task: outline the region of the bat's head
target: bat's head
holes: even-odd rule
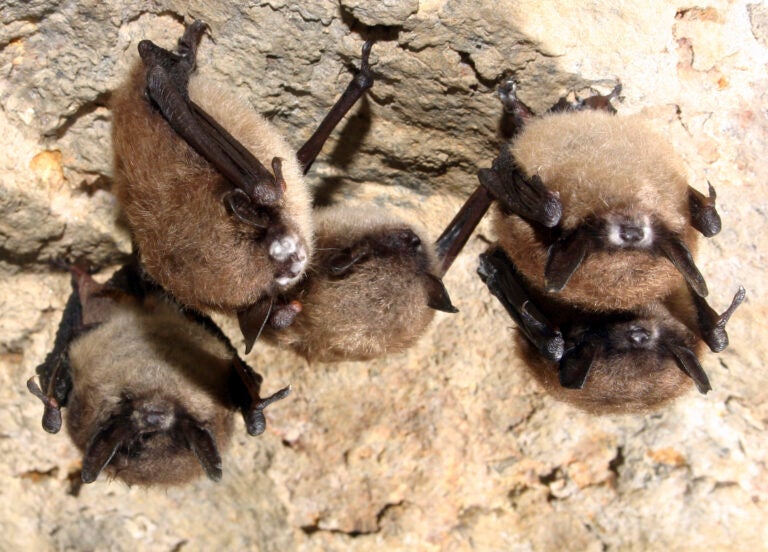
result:
[[[222,476],[221,456],[218,449],[217,438],[222,436],[225,428],[212,421],[198,421],[183,405],[173,398],[159,393],[135,396],[125,390],[113,411],[105,414],[99,424],[94,426],[84,452],[82,474],[83,482],[91,483],[104,471],[130,484],[179,484],[204,474],[217,482]]]
[[[694,383],[701,394],[711,390],[708,378],[697,358],[695,351],[700,348],[700,341],[662,305],[656,304],[635,312],[615,313],[593,318],[585,323],[579,322],[564,326],[565,352],[555,371],[550,363],[547,376],[541,373],[535,374],[555,396],[593,413],[631,412],[652,410],[682,394]]]
[[[543,187],[558,197],[562,205],[562,216],[557,227],[547,229],[501,210],[496,225],[500,240],[520,270],[538,287],[560,294],[565,301],[596,310],[631,309],[665,295],[681,283],[681,275],[699,295],[707,295],[706,285],[692,258],[697,236],[691,222],[689,191],[684,170],[670,145],[636,118],[615,116],[602,111],[579,111],[553,114],[531,120],[515,139],[510,150],[516,165],[528,179],[536,177]]]
[[[67,405],[66,426],[73,441],[83,452],[83,482],[93,482],[103,472],[132,484],[180,484],[202,475],[218,481],[221,476],[220,448],[228,444],[232,431],[234,406],[231,397],[232,351],[222,338],[206,327],[187,319],[173,304],[152,301],[147,308],[125,307],[116,310],[109,319],[75,339],[68,350],[72,374],[72,388]]]
[[[434,310],[454,311],[444,285],[436,275],[436,261],[433,249],[418,229],[378,209],[335,206],[319,210],[316,219],[315,255],[306,280],[300,284],[297,293],[303,308],[293,325],[284,332],[270,332],[270,337],[286,342],[309,358],[324,361],[344,359],[362,360],[403,349],[413,344],[433,318]]]

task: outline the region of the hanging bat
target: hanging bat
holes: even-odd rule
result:
[[[266,339],[292,348],[310,360],[325,361],[370,359],[408,348],[421,336],[432,319],[435,311],[457,312],[442,282],[442,278],[491,204],[491,197],[481,185],[471,196],[434,245],[428,242],[421,231],[379,209],[337,206],[320,209],[316,212],[316,252],[305,279],[282,299],[286,309],[275,312],[290,312],[290,325],[284,323],[285,318],[272,321],[265,330]]]
[[[735,310],[744,300],[745,292],[741,287],[724,314],[718,314],[694,291],[685,286],[667,297],[629,310],[595,313],[564,303],[559,296],[536,290],[517,268],[504,249],[497,246],[481,256],[479,274],[516,323],[528,346],[523,346],[527,367],[547,392],[556,398],[595,414],[648,411],[657,408],[687,391],[693,382],[702,394],[711,390],[710,382],[697,357],[705,342],[713,352],[721,352],[729,344],[725,326]]]
[[[187,27],[178,44],[178,53],[173,53],[145,40],[138,44],[141,60],[133,68],[125,84],[114,93],[112,105],[115,160],[115,192],[123,208],[147,273],[184,305],[201,311],[214,310],[238,313],[248,351],[270,311],[274,296],[295,284],[304,273],[313,250],[313,230],[310,193],[303,178],[331,131],[373,82],[368,63],[371,42],[364,44],[360,70],[310,139],[296,152],[271,123],[250,110],[233,94],[194,75],[197,47],[208,26],[197,20]]]
[[[708,198],[687,185],[682,165],[669,144],[636,118],[615,116],[610,100],[620,94],[620,85],[608,96],[595,96],[573,103],[563,99],[542,117],[537,117],[515,96],[514,87],[508,82],[501,88],[501,97],[516,126],[511,146],[503,149],[491,168],[480,171],[480,178],[500,203],[493,223],[500,243],[519,269],[537,289],[558,293],[565,302],[592,311],[631,309],[663,297],[682,284],[682,278],[699,296],[706,297],[708,288],[692,257],[697,243],[696,230],[708,237],[720,231],[721,223],[715,207],[715,192],[710,184]]]
[[[185,310],[141,274],[136,262],[125,265],[105,284],[96,283],[85,271],[72,266],[73,292],[67,304],[52,351],[37,369],[39,384],[31,377],[26,386],[44,403],[43,428],[56,434],[62,426],[61,408],[67,407],[66,426],[73,443],[83,452],[82,481],[90,484],[103,472],[132,484],[179,485],[204,474],[216,481],[223,475],[220,451],[228,445],[232,433],[234,409],[242,410],[249,433],[255,435],[265,431],[264,407],[288,395],[289,387],[263,399],[258,396],[262,378],[240,360],[231,344],[210,318]]]

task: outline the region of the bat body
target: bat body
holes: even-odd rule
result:
[[[243,369],[254,382],[261,383],[261,378],[240,361],[228,340],[210,319],[183,309],[143,276],[134,263],[120,269],[106,284],[98,284],[82,270],[73,269],[74,290],[64,314],[54,349],[38,369],[42,389],[31,379],[27,386],[45,405],[43,427],[54,434],[61,428],[61,408],[67,406],[66,427],[74,443],[83,453],[82,479],[92,483],[103,471],[130,484],[181,484],[204,474],[215,480],[221,479],[222,467],[220,452],[230,441],[233,425],[233,412],[239,408],[245,412],[250,432],[264,430],[263,407],[287,394],[285,389],[266,399],[247,397],[238,376]]]
[[[526,366],[547,392],[556,398],[596,414],[638,412],[653,410],[681,395],[694,384],[702,394],[712,389],[698,358],[705,342],[715,353],[724,350],[728,341],[724,325],[744,298],[744,290],[740,288],[728,310],[721,315],[715,314],[705,301],[683,286],[665,298],[632,309],[594,313],[564,302],[559,295],[539,291],[521,274],[502,248],[496,247],[481,256],[480,275],[517,324],[521,335]]]
[[[233,94],[194,76],[197,46],[208,26],[195,20],[179,40],[178,53],[169,52],[146,40],[139,44],[140,61],[134,67],[125,85],[115,93],[112,106],[116,193],[124,209],[143,264],[148,274],[184,305],[203,311],[210,309],[237,313],[249,351],[271,311],[275,296],[294,285],[304,273],[313,250],[313,228],[310,196],[303,178],[333,129],[373,82],[367,61],[372,43],[364,44],[361,67],[339,100],[306,143],[297,151],[291,148],[272,124],[253,112]],[[271,165],[270,172],[260,160]]]
[[[265,185],[275,197],[260,203],[246,185],[226,177],[174,130],[148,91],[153,63],[140,61],[134,66],[126,83],[115,92],[112,105],[115,160],[115,191],[127,217],[144,266],[152,278],[184,304],[202,310],[238,311],[296,282],[303,273],[312,249],[311,201],[296,154],[273,125],[254,112],[236,95],[193,75],[189,80],[188,98],[222,126],[257,159],[279,159],[284,190]],[[199,35],[187,38],[196,44]]]
[[[499,202],[494,222],[499,243],[481,256],[479,274],[517,324],[523,338],[527,367],[548,393],[593,413],[648,411],[654,409],[682,394],[693,382],[702,394],[712,389],[697,356],[705,342],[714,353],[729,345],[725,325],[746,294],[740,287],[727,311],[718,315],[704,299],[709,290],[693,259],[698,232],[708,237],[720,232],[721,222],[715,207],[715,193],[710,185],[708,198],[687,185],[681,164],[668,144],[636,118],[617,118],[609,101],[620,93],[619,85],[607,96],[598,95],[573,103],[562,99],[539,118],[515,97],[515,85],[508,80],[498,91],[513,133],[511,146],[502,150],[490,169],[479,170],[479,179]]]
[[[301,304],[301,311],[290,326],[280,330],[266,329],[265,338],[292,348],[309,359],[322,361],[345,360],[365,360],[410,347],[422,334],[434,315],[434,307],[451,311],[452,305],[438,277],[438,261],[435,252],[420,230],[377,209],[336,206],[316,210],[316,252],[306,277],[288,297]]]
[[[687,185],[683,166],[669,144],[637,118],[614,116],[607,96],[594,96],[603,102],[583,102],[576,108],[561,101],[542,117],[525,117],[508,150],[503,150],[492,169],[484,172],[499,190],[500,206],[495,215],[494,225],[499,241],[519,269],[536,288],[560,294],[565,302],[593,311],[635,308],[666,295],[686,281],[698,295],[707,296],[706,284],[693,261],[698,231],[710,237],[720,230],[720,221],[714,206],[714,189],[707,198]],[[520,195],[519,181],[534,182],[560,203],[559,219],[543,224],[515,204],[514,198]]]

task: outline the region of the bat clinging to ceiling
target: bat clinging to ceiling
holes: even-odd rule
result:
[[[593,413],[632,412],[652,410],[677,397],[690,388],[692,382],[702,394],[711,389],[710,382],[697,357],[705,342],[713,352],[722,351],[728,343],[725,325],[745,296],[744,288],[740,288],[728,309],[719,315],[699,296],[684,286],[665,299],[631,309],[599,313],[589,312],[562,302],[558,296],[535,290],[520,273],[502,248],[496,247],[481,256],[479,274],[517,324],[528,346],[524,346],[526,366],[547,392],[557,398]]]
[[[441,279],[490,205],[491,197],[481,185],[470,198],[434,245],[427,241],[422,231],[378,209],[340,206],[318,209],[316,213],[316,252],[305,279],[283,298],[287,311],[296,306],[289,326],[279,323],[265,329],[265,338],[289,346],[310,360],[326,361],[345,360],[366,360],[408,348],[422,335],[437,310],[456,312]]]
[[[710,185],[709,198],[688,186],[682,166],[670,145],[636,118],[615,116],[609,100],[619,92],[619,86],[609,96],[594,96],[573,105],[561,99],[548,113],[536,118],[514,95],[514,87],[502,86],[502,98],[518,125],[509,149],[503,148],[491,169],[481,170],[480,177],[500,202],[494,225],[500,242],[521,272],[538,288],[560,294],[565,302],[590,310],[630,309],[665,296],[685,281],[701,297],[707,296],[707,286],[692,257],[697,241],[696,230],[708,237],[720,231],[720,220],[715,207],[715,191]]]
[[[226,337],[209,318],[183,309],[143,276],[134,262],[123,267],[106,284],[98,284],[86,272],[73,267],[73,290],[59,327],[54,349],[37,369],[40,385],[30,378],[27,388],[44,402],[43,428],[54,434],[62,425],[61,408],[67,406],[66,427],[74,443],[83,453],[82,481],[90,483],[104,471],[131,484],[180,484],[204,474],[217,481],[222,474],[220,450],[227,446],[232,432],[232,413],[239,408],[244,414],[249,433],[256,434],[265,431],[263,408],[287,395],[289,387],[263,399],[257,396],[262,378],[240,360]]]
[[[368,67],[369,42],[364,46],[361,68],[337,103],[306,144],[296,152],[271,123],[250,110],[234,95],[194,75],[197,46],[208,26],[198,20],[189,26],[179,41],[178,53],[169,52],[146,40],[139,43],[140,62],[135,65],[125,85],[115,92],[112,105],[115,158],[115,189],[128,220],[144,266],[149,275],[185,305],[201,310],[236,312],[253,323],[241,325],[249,349],[261,325],[253,322],[254,316],[267,312],[274,296],[297,282],[304,272],[313,249],[311,199],[303,177],[335,125],[374,82]]]

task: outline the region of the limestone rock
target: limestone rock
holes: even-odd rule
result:
[[[0,513],[0,532],[10,549],[448,550],[761,549],[768,540],[764,521],[768,510],[768,445],[764,437],[768,410],[766,268],[765,232],[768,131],[768,53],[764,5],[746,0],[714,0],[699,8],[680,1],[629,2],[606,7],[604,2],[431,0],[373,3],[321,0],[236,3],[213,0],[102,3],[94,0],[6,2],[0,10],[0,301],[0,456],[0,500],[14,505]],[[706,396],[690,394],[654,415],[593,418],[544,396],[522,367],[513,324],[476,275],[477,258],[493,235],[485,222],[445,279],[459,314],[438,314],[427,333],[412,350],[370,362],[311,365],[291,353],[260,344],[247,360],[264,375],[266,392],[292,383],[293,394],[269,410],[267,434],[251,439],[242,428],[225,457],[223,482],[200,481],[184,488],[144,490],[102,480],[82,488],[76,483],[80,457],[65,435],[48,435],[40,428],[41,406],[23,385],[50,348],[69,289],[69,277],[49,266],[52,259],[85,257],[99,268],[120,263],[131,242],[111,193],[110,96],[123,79],[143,37],[171,48],[188,20],[206,19],[214,39],[201,42],[199,73],[232,88],[275,123],[295,146],[301,146],[346,84],[366,39],[377,38],[371,58],[378,79],[371,93],[332,137],[310,174],[319,202],[375,203],[421,223],[436,237],[477,183],[476,170],[489,165],[502,143],[496,86],[510,73],[518,79],[521,98],[540,111],[568,90],[609,89],[618,79],[624,86],[620,113],[641,113],[675,144],[697,189],[715,185],[725,230],[701,245],[698,261],[709,284],[711,304],[722,311],[739,283],[747,288],[749,297],[728,326],[732,344],[724,353],[701,358],[715,389]],[[230,335],[238,335],[233,320],[221,319]]]

